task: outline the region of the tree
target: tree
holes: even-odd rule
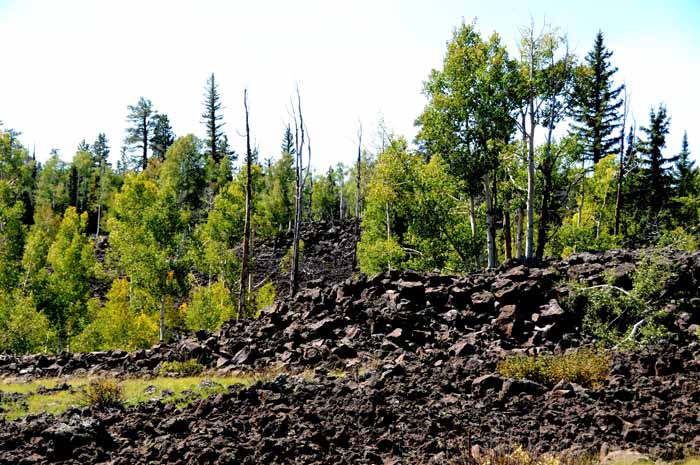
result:
[[[203,203],[203,196],[205,185],[205,165],[204,155],[201,150],[201,142],[192,134],[180,137],[171,145],[167,152],[159,174],[159,182],[161,187],[171,190],[175,195],[175,199],[179,208],[193,213],[195,221],[200,218],[197,214]]]
[[[546,128],[546,138],[544,150],[544,156],[539,166],[543,182],[541,198],[536,250],[535,255],[538,259],[542,259],[545,251],[545,246],[549,238],[549,228],[553,218],[553,205],[555,168],[558,162],[557,158],[558,154],[553,150],[554,141],[553,136],[557,124],[564,120],[568,112],[573,81],[574,58],[569,54],[568,45],[565,38],[551,33],[546,37],[545,53],[543,57],[546,66],[543,70],[541,79],[542,85],[542,119]],[[557,49],[563,45],[565,50],[559,58],[555,56]],[[555,218],[554,223],[558,223]]]
[[[159,315],[159,340],[165,340],[166,326],[165,317],[168,298],[179,293],[182,286],[179,280],[184,277],[184,242],[189,213],[180,209],[176,201],[176,194],[170,186],[159,189],[155,182],[147,178],[146,173],[139,174],[129,173],[120,192],[114,198],[112,214],[108,221],[110,233],[110,248],[109,258],[119,271],[124,272],[129,279],[131,288],[129,305],[133,308],[139,309],[147,314],[155,312]]]
[[[355,225],[354,229],[355,237],[355,244],[356,242],[353,258],[353,269],[357,269],[358,262],[357,253],[357,245],[360,240],[360,230],[361,196],[361,180],[362,166],[361,162],[362,146],[362,126],[360,122],[358,130],[358,146],[357,157],[355,167],[355,179],[356,183],[355,202]]]
[[[698,172],[694,165],[694,161],[690,158],[690,154],[687,135],[687,131],[685,131],[683,136],[681,152],[679,153],[675,164],[674,181],[676,188],[677,197],[685,197],[699,194],[697,191],[698,185]]]
[[[155,112],[151,101],[142,97],[135,106],[129,105],[127,119],[131,126],[126,129],[126,137],[124,142],[131,152],[141,149],[140,166],[141,170],[145,170],[148,165],[148,153],[149,145],[156,123],[154,118]]]
[[[666,107],[661,103],[657,110],[650,108],[649,126],[640,128],[646,136],[646,140],[641,141],[640,147],[642,170],[642,174],[645,181],[645,193],[644,200],[653,213],[657,213],[667,204],[672,192],[673,178],[669,164],[675,162],[678,157],[665,158],[662,152],[666,144],[666,136],[669,131],[670,118],[668,117]]]
[[[617,67],[613,67],[610,61],[613,53],[605,47],[603,34],[600,30],[596,36],[593,49],[589,52],[585,59],[585,65],[578,69],[574,95],[575,102],[573,116],[576,123],[574,130],[583,141],[584,149],[584,156],[595,164],[603,157],[611,153],[617,153],[621,135],[615,134],[621,124],[620,109],[623,103],[620,95],[625,85],[614,86],[613,79],[614,75],[617,71]]]
[[[495,173],[499,164],[499,154],[512,135],[515,122],[512,115],[518,102],[515,93],[518,78],[515,63],[510,59],[497,34],[493,34],[488,41],[484,41],[476,30],[475,24],[463,24],[454,33],[447,50],[442,71],[433,70],[424,90],[430,102],[417,121],[421,128],[418,138],[422,141],[429,154],[442,154],[452,173],[460,178],[469,189],[473,211],[473,199],[479,189],[484,195],[486,211],[488,267],[496,266],[495,182]]]
[[[250,273],[249,268],[252,228],[251,230],[252,188],[252,175],[251,171],[253,154],[251,150],[250,140],[249,117],[247,90],[245,88],[244,93],[245,125],[246,127],[246,183],[244,235],[243,237],[239,302],[239,309],[246,309],[246,287],[248,283]]]
[[[291,231],[294,214],[294,200],[295,178],[294,157],[295,153],[293,137],[290,127],[286,126],[280,156],[271,166],[266,174],[269,180],[267,190],[263,195],[265,210],[269,213],[271,225],[276,232]]]
[[[107,174],[108,158],[110,149],[106,135],[103,133],[99,133],[93,145],[93,153],[97,167],[98,173],[96,185],[97,187],[97,203],[98,209],[96,233],[96,237],[99,237],[102,217],[102,210],[103,206],[106,202],[105,195],[105,178]]]
[[[201,116],[206,127],[206,133],[207,135],[205,140],[207,148],[206,154],[218,164],[225,155],[221,150],[221,140],[223,136],[222,128],[225,123],[222,122],[223,116],[220,112],[222,108],[218,91],[218,86],[215,80],[214,72],[207,80],[205,91],[204,111]]]
[[[51,269],[49,281],[52,301],[47,303],[47,315],[57,329],[59,337],[63,339],[75,336],[81,331],[86,319],[91,280],[97,273],[97,264],[94,254],[94,245],[87,236],[86,232],[88,216],[86,211],[81,214],[73,207],[69,207],[66,211],[56,233],[55,239],[48,251],[47,262]]]
[[[150,143],[152,148],[153,156],[159,158],[161,161],[165,159],[166,152],[175,140],[175,136],[170,125],[168,116],[164,114],[156,114],[153,118],[154,123],[153,132]]]
[[[313,219],[323,221],[334,221],[336,213],[339,207],[339,200],[338,189],[336,179],[336,174],[331,166],[325,175],[319,176],[316,181],[312,199],[312,203]]]
[[[302,200],[310,167],[311,151],[310,137],[307,142],[307,130],[303,118],[300,93],[297,86],[297,105],[295,110],[292,103],[292,112],[295,131],[294,131],[295,179],[295,208],[294,231],[292,250],[292,256],[290,270],[290,295],[294,295],[298,291],[299,281],[299,245],[301,237],[302,204]],[[307,144],[308,160],[305,169],[303,161],[304,144]]]

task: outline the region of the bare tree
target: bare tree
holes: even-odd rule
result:
[[[246,307],[246,287],[249,280],[250,271],[249,270],[249,262],[251,242],[251,214],[252,192],[251,167],[252,161],[252,153],[250,143],[249,116],[247,93],[247,89],[244,89],[244,96],[245,119],[246,131],[246,192],[245,217],[241,273],[240,282],[239,305],[237,315],[238,319]]]
[[[626,168],[625,159],[625,135],[626,125],[629,107],[629,97],[627,93],[627,86],[623,86],[624,97],[622,126],[620,136],[620,154],[619,169],[617,183],[616,200],[614,222],[614,229],[613,234],[618,235],[619,231],[621,211],[623,202],[622,197],[622,186]]]
[[[355,225],[354,229],[355,241],[355,248],[353,258],[353,269],[357,269],[358,265],[357,254],[357,245],[360,239],[360,201],[361,179],[361,158],[362,136],[362,126],[360,121],[358,132],[358,146],[356,166],[356,185],[355,208]]]
[[[291,107],[295,130],[294,137],[296,165],[296,172],[295,183],[296,187],[294,232],[292,250],[292,256],[290,274],[290,292],[293,296],[298,290],[299,286],[299,252],[300,232],[303,204],[303,194],[307,178],[310,171],[311,147],[308,131],[304,123],[299,90],[297,86],[296,92],[297,96],[297,105],[295,111],[293,102]],[[307,145],[308,161],[305,169],[303,162],[303,152],[305,143]]]

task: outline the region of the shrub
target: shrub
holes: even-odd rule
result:
[[[281,259],[279,264],[279,268],[282,272],[287,273],[291,271],[291,267],[293,255],[293,246],[290,246],[286,253]],[[304,251],[304,241],[300,239],[299,244],[299,263],[303,263]]]
[[[185,362],[175,361],[169,362],[167,361],[162,363],[159,372],[162,374],[174,374],[182,376],[191,376],[199,374],[206,368],[195,359],[191,359]]]
[[[123,401],[122,392],[121,388],[116,381],[112,380],[101,379],[92,381],[86,388],[84,394],[84,401],[89,405],[102,408],[109,407],[114,407],[122,405]]]
[[[187,312],[185,316],[185,323],[187,328],[192,331],[203,330],[213,331],[219,328],[223,322],[235,316],[236,310],[236,305],[229,290],[222,281],[217,281],[208,286],[203,286],[195,289],[192,294],[192,300],[187,308]]]
[[[271,306],[274,302],[276,292],[274,285],[271,281],[268,281],[258,289],[255,295],[255,303],[256,311],[259,312],[263,309]]]
[[[523,379],[525,378],[545,384],[554,384],[563,380],[581,385],[585,387],[591,387],[601,384],[607,376],[609,368],[609,357],[604,353],[591,349],[584,348],[577,351],[561,355],[541,355],[537,356],[515,355],[508,357],[500,362],[498,366],[498,372],[502,375],[509,378]]]
[[[609,276],[609,283],[600,286],[584,287],[578,283],[571,283],[572,293],[566,304],[575,311],[583,311],[583,330],[594,336],[608,347],[629,347],[651,344],[668,335],[664,322],[668,315],[663,309],[663,291],[675,276],[670,264],[659,255],[647,255],[641,260],[632,276],[632,288],[628,291],[612,285],[613,276]]]

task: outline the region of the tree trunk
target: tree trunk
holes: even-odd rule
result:
[[[488,268],[495,268],[496,264],[496,252],[495,227],[493,207],[492,190],[490,174],[488,171],[484,176],[484,190],[486,206],[486,232],[487,246]]]
[[[142,159],[142,170],[145,171],[147,167],[148,163],[147,149],[148,147],[148,121],[147,116],[144,116],[142,123],[143,124],[142,139],[143,148]]]
[[[517,210],[516,219],[516,258],[521,259],[523,256],[523,224],[524,218],[522,206],[518,206]]]
[[[614,228],[613,233],[616,237],[619,233],[620,219],[623,200],[622,197],[622,189],[625,164],[625,159],[624,155],[625,151],[625,137],[626,121],[628,109],[628,101],[626,87],[624,89],[625,97],[624,101],[623,120],[620,138],[620,157],[618,177],[617,182],[616,199],[614,219]]]
[[[530,133],[528,136],[528,152],[527,163],[528,177],[527,200],[527,226],[525,254],[527,259],[531,259],[534,251],[534,208],[535,186],[535,172],[534,149],[535,118],[534,109],[534,99],[532,97],[529,102],[530,124]]]
[[[361,178],[361,156],[362,134],[362,129],[361,125],[358,131],[358,148],[356,166],[356,187],[355,210],[355,229],[354,233],[355,237],[355,246],[353,260],[353,269],[358,270],[357,249],[357,245],[360,240],[360,200]]]
[[[165,296],[161,296],[161,302],[159,314],[159,342],[162,343],[164,342],[165,332]]]
[[[552,118],[550,118],[545,149],[545,158],[542,165],[543,185],[542,200],[540,210],[540,218],[538,228],[537,246],[535,255],[538,259],[542,259],[544,255],[544,250],[547,242],[548,228],[550,220],[550,205],[552,190],[552,178],[553,162],[551,153],[552,139],[554,127]]]
[[[512,259],[512,248],[511,225],[510,212],[509,210],[510,206],[507,202],[504,206],[503,219],[503,230],[504,252],[505,260],[507,261]]]
[[[246,286],[249,276],[249,262],[251,234],[251,215],[252,187],[251,170],[252,154],[250,144],[249,117],[247,98],[247,88],[244,92],[244,101],[246,128],[246,195],[245,212],[244,235],[243,240],[242,261],[240,281],[239,306],[237,314],[238,319],[246,308]]]
[[[476,244],[477,239],[476,234],[477,230],[476,223],[475,200],[474,195],[470,194],[469,198],[470,204],[470,224],[472,241]],[[480,259],[478,251],[474,247],[475,251],[474,255],[475,259],[475,264],[477,269],[481,267]]]
[[[305,142],[305,131],[301,106],[300,94],[297,87],[297,110],[299,114],[299,120],[298,125],[296,119],[296,113],[294,113],[295,125],[296,186],[295,201],[295,211],[294,232],[292,250],[292,257],[290,269],[290,294],[293,295],[298,291],[299,285],[299,253],[300,229],[302,216],[304,183],[303,178],[303,150]]]

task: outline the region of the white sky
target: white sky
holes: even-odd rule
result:
[[[415,134],[414,121],[426,103],[420,89],[431,69],[441,67],[446,42],[462,18],[478,18],[477,26],[486,35],[496,29],[513,51],[519,25],[545,20],[567,32],[572,47],[581,58],[591,49],[596,30],[602,29],[619,73],[631,89],[633,114],[639,124],[646,125],[650,106],[665,102],[672,120],[667,153],[678,153],[684,128],[688,131],[691,153],[700,160],[700,120],[695,114],[700,105],[697,82],[700,71],[700,0],[580,1],[571,6],[562,1],[400,1],[396,0],[312,1],[101,1],[0,0],[0,40],[3,62],[0,74],[0,121],[22,133],[21,140],[31,149],[35,145],[38,160],[46,160],[51,148],[59,148],[63,159],[69,160],[83,137],[91,144],[99,132],[106,132],[115,160],[123,140],[128,104],[135,104],[141,95],[151,100],[158,111],[168,114],[177,136],[192,133],[204,137],[201,119],[204,84],[212,71],[220,85],[227,134],[236,152],[243,153],[243,88],[249,88],[251,131],[263,159],[278,156],[290,100],[298,81],[301,91],[304,114],[312,139],[313,165],[322,170],[332,163],[351,162],[356,153],[357,123],[362,120],[366,139],[374,135],[380,114],[394,131],[411,139]]]

